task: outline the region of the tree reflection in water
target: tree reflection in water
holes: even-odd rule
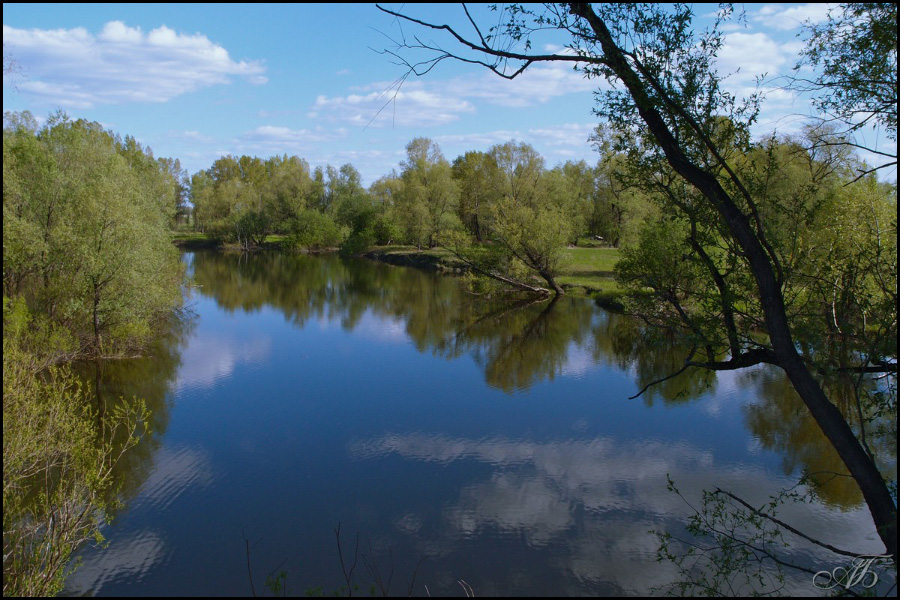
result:
[[[415,400],[415,411],[398,402],[396,414],[382,420],[377,403],[356,404],[324,391],[328,401],[305,404],[273,397],[265,406],[281,420],[260,432],[245,418],[255,412],[235,400],[230,422],[249,428],[241,437],[267,449],[265,465],[300,482],[285,495],[321,519],[320,496],[307,493],[310,472],[336,494],[325,503],[343,519],[356,519],[418,555],[440,556],[434,567],[473,565],[472,552],[483,553],[486,571],[500,550],[516,552],[522,561],[513,574],[484,573],[484,582],[496,578],[498,587],[478,592],[509,593],[510,589],[578,594],[586,590],[644,594],[673,575],[663,567],[650,566],[656,541],[651,529],[679,530],[686,518],[681,500],[664,489],[668,473],[686,488],[698,490],[717,485],[753,499],[776,491],[785,481],[742,453],[736,462],[719,450],[717,433],[683,420],[684,432],[670,415],[705,418],[686,404],[697,399],[746,402],[747,394],[729,395],[728,379],[696,368],[649,388],[638,401],[626,397],[681,368],[689,350],[639,321],[600,310],[588,300],[569,297],[540,301],[520,296],[489,298],[469,294],[457,278],[357,259],[265,253],[246,255],[198,252],[188,256],[197,290],[227,312],[241,313],[273,308],[297,329],[318,322],[338,323],[344,330],[362,333],[375,319],[403,337],[415,350],[450,362],[471,356],[489,386],[528,402],[543,401],[568,388],[595,396],[533,413],[564,417],[536,434],[529,420],[508,424],[509,409],[479,413],[504,424],[470,431],[465,416],[453,423],[423,421],[420,409],[431,410],[427,402]],[[167,401],[180,366],[189,324],[152,353],[153,358],[104,364],[99,373],[103,398],[142,396],[153,411],[152,433],[122,467],[126,496],[135,494],[154,511],[181,486],[203,482],[204,451],[233,463],[242,450],[231,437],[221,446],[161,443],[170,419]],[[759,368],[729,380],[757,398],[743,409],[743,420],[762,448],[780,453],[785,473],[833,471],[838,462],[812,421],[798,417],[802,412],[779,371]],[[300,537],[316,527],[306,522],[308,512],[286,517],[278,494],[234,492],[261,468],[249,457],[253,472],[222,470],[222,482],[234,477],[215,514],[233,515],[232,504],[273,504],[274,529]],[[146,527],[120,546],[117,567],[95,566],[93,573],[160,574],[169,568],[161,557],[154,568],[143,547],[172,552],[176,543]],[[525,394],[543,382],[609,368],[617,382],[632,376],[633,386],[604,389],[566,384]],[[839,477],[816,489],[826,503],[844,510],[859,505],[859,492],[847,477]],[[186,365],[196,356],[215,363],[212,348],[226,345],[218,329],[183,354]],[[790,515],[791,521],[814,528],[827,519],[828,507],[804,505]],[[199,376],[215,401],[229,397],[229,377],[206,371]],[[249,355],[254,335],[232,336],[229,357]],[[583,430],[568,427],[593,408],[602,414]],[[847,537],[853,540],[868,517],[856,510]],[[196,409],[188,428],[219,420]],[[316,346],[285,346],[274,336],[266,352],[300,347],[314,353]],[[365,500],[341,503],[358,492],[359,481],[366,481]],[[895,456],[894,441],[873,437],[872,441]],[[293,369],[290,355],[281,355],[280,369]],[[394,365],[390,377],[403,378],[403,366]],[[360,412],[362,425],[344,428]],[[251,317],[240,321],[242,327],[258,327]],[[318,371],[306,381],[329,381]],[[293,391],[297,376],[280,386]],[[84,589],[101,589],[102,583],[86,583]],[[332,339],[310,335],[304,342]],[[450,415],[446,405],[432,410]]]

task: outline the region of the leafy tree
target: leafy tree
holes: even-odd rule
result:
[[[143,343],[151,334],[154,321],[180,304],[181,298],[179,283],[183,271],[167,231],[176,207],[173,183],[163,165],[131,140],[123,142],[96,124],[57,115],[36,133],[17,125],[4,129],[4,294],[25,297],[31,311],[44,315],[74,334],[82,350],[97,354],[116,354]]]
[[[318,250],[326,248],[334,248],[340,246],[344,241],[347,235],[347,230],[338,225],[330,216],[314,210],[304,209],[297,216],[287,243],[289,247],[304,249]]]
[[[492,200],[490,181],[492,174],[496,168],[492,161],[492,157],[485,152],[468,152],[454,160],[452,170],[454,179],[459,187],[459,194],[458,215],[462,223],[476,238],[478,242],[483,241],[486,232],[490,226],[490,207]]]
[[[191,209],[188,203],[190,180],[187,171],[182,168],[179,159],[163,158],[157,158],[161,168],[166,175],[170,182],[171,187],[170,192],[174,195],[175,201],[175,215],[173,221],[174,224],[188,224],[190,219]]]
[[[623,244],[636,242],[639,228],[644,220],[652,216],[653,207],[641,190],[642,176],[635,180],[629,177],[628,158],[625,152],[616,151],[617,141],[613,133],[599,125],[590,139],[601,156],[594,170],[594,179],[593,210],[589,219],[591,233],[602,237],[606,243],[614,247],[619,247]]]
[[[844,127],[844,134],[852,134],[874,123],[883,127],[889,139],[897,140],[897,5],[890,3],[845,3],[829,11],[827,20],[820,24],[807,24],[806,29],[810,35],[795,70],[797,74],[792,81],[792,88],[812,95],[813,104],[819,109],[825,123],[841,123]],[[860,175],[897,164],[896,154],[846,139],[837,143],[847,144],[873,152],[888,160],[874,169],[865,168],[859,169]],[[816,145],[836,143],[834,139],[816,139]],[[814,69],[814,74],[807,77],[801,75],[808,68]]]
[[[196,227],[223,242],[235,243],[245,250],[262,245],[269,233],[280,233],[289,236],[286,247],[318,250],[341,245],[361,222],[356,216],[373,208],[372,200],[361,184],[361,174],[349,163],[337,169],[329,165],[311,173],[307,162],[299,157],[283,155],[264,160],[254,157],[220,157],[209,169],[193,175],[191,191]],[[378,231],[369,236],[376,240],[389,241],[396,231],[387,212],[383,211],[370,224]]]
[[[430,247],[435,246],[437,233],[452,224],[452,216],[456,209],[457,189],[453,179],[450,165],[444,157],[438,145],[428,138],[414,138],[407,146],[407,159],[401,165],[401,177],[404,185],[398,196],[398,217],[408,242],[414,244],[420,249],[424,245]]]
[[[205,232],[213,224],[227,214],[216,202],[214,187],[215,183],[208,171],[204,170],[191,176],[190,195],[191,202],[193,206],[194,226],[197,231]]]
[[[369,194],[378,212],[374,226],[376,243],[382,245],[389,244],[403,236],[396,207],[403,187],[403,181],[393,169],[390,174],[382,177],[375,181],[369,188]]]
[[[694,210],[681,211],[697,217],[688,223],[706,226],[689,229],[694,236],[696,259],[702,263],[716,287],[723,268],[712,256],[703,257],[701,236],[717,233],[746,270],[753,294],[733,296],[727,288],[717,287],[719,329],[728,337],[728,359],[722,360],[709,350],[705,361],[687,361],[709,369],[734,369],[762,363],[774,364],[782,369],[860,487],[886,551],[896,558],[897,538],[896,508],[893,496],[876,463],[838,408],[831,403],[818,378],[813,356],[799,353],[798,331],[788,311],[784,269],[767,231],[765,219],[749,181],[732,165],[736,155],[747,153],[749,124],[755,119],[758,97],[741,104],[723,89],[713,63],[723,41],[717,26],[698,36],[692,31],[690,6],[589,5],[572,3],[537,10],[517,4],[504,12],[504,20],[484,36],[473,21],[477,36],[470,41],[449,26],[429,23],[392,11],[381,9],[404,21],[449,33],[461,47],[460,53],[449,52],[418,37],[404,47],[438,53],[419,64],[407,63],[412,72],[424,73],[444,58],[459,58],[485,66],[504,78],[514,78],[535,62],[552,61],[571,63],[588,77],[601,77],[614,84],[598,92],[596,114],[608,121],[621,140],[633,142],[629,159],[640,160],[663,178],[663,193],[677,189],[671,203]],[[542,54],[531,52],[532,36],[548,29],[569,34],[568,53]],[[761,317],[758,333],[740,332],[735,318],[737,299],[755,304]],[[728,7],[720,11],[717,25],[731,14]],[[464,51],[473,51],[475,58],[459,54]],[[516,43],[524,44],[524,52],[517,52]],[[682,181],[685,188],[667,184]]]
[[[578,238],[588,233],[589,224],[592,217],[595,193],[596,179],[595,172],[584,160],[576,162],[568,161],[547,172],[547,179],[546,183],[550,202],[558,206],[566,215],[571,227],[571,238],[567,241],[572,245],[577,245]]]
[[[307,207],[308,197],[311,191],[312,183],[309,166],[305,160],[295,156],[282,155],[273,157],[265,161],[267,176],[262,193],[263,197],[262,202],[271,226],[273,230],[283,232],[291,230],[300,215]]]
[[[61,362],[88,355],[109,356],[142,349],[180,304],[182,267],[167,232],[179,202],[175,163],[157,159],[132,138],[121,139],[97,124],[56,114],[40,130],[27,115],[9,115],[3,131],[4,175],[3,446],[4,560],[4,595],[53,595],[61,589],[71,555],[87,540],[102,541],[100,527],[118,505],[116,468],[146,430],[150,417],[144,401],[117,401],[112,409],[93,409],[95,396]]]
[[[572,203],[568,183],[561,172],[551,176],[545,171],[543,158],[529,145],[509,142],[493,146],[484,157],[471,156],[463,162],[458,162],[457,174],[462,177],[472,177],[477,184],[485,183],[483,196],[490,199],[485,209],[487,218],[479,221],[486,240],[485,244],[473,244],[468,234],[446,231],[442,243],[477,272],[518,289],[543,294],[563,294],[564,290],[555,280],[563,259],[563,250],[575,231],[570,210]],[[536,274],[548,284],[549,289],[534,285],[529,281]],[[461,185],[471,187],[473,182],[462,178]],[[469,169],[475,161],[481,162],[477,170]]]

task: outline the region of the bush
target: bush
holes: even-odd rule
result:
[[[339,247],[347,236],[346,228],[339,226],[330,216],[308,208],[300,213],[292,225],[290,234],[285,244],[286,248],[297,249],[318,249]]]

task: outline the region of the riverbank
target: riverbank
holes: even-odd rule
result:
[[[589,296],[599,305],[610,310],[622,311],[623,307],[622,300],[624,293],[614,280],[614,267],[619,258],[619,250],[614,248],[577,248],[565,248],[566,262],[557,280],[567,293],[583,294]],[[467,266],[449,251],[441,248],[417,250],[409,246],[386,246],[373,249],[362,255],[367,258],[390,264],[420,268],[430,270],[459,273],[467,270]]]
[[[567,293],[590,296],[599,306],[610,310],[621,311],[623,307],[622,300],[624,293],[614,280],[614,267],[621,254],[617,248],[594,247],[570,247],[565,249],[565,263],[557,280]],[[462,273],[468,270],[467,265],[448,250],[441,248],[436,248],[417,250],[414,246],[391,245],[375,247],[362,254],[365,258],[394,265],[450,273]],[[186,232],[172,232],[172,240],[176,246],[185,250],[217,248],[228,250],[228,246],[220,246],[217,241],[204,233]],[[270,234],[258,250],[280,250],[287,236]],[[337,251],[336,247],[325,251]]]
[[[179,248],[185,250],[207,249],[216,248],[227,250],[233,249],[238,250],[242,249],[236,244],[222,244],[216,239],[205,233],[193,232],[171,232],[171,238],[174,245]],[[253,247],[252,250],[278,250],[283,249],[283,244],[289,237],[285,235],[268,235],[262,245]]]

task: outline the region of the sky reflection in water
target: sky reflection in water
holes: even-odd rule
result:
[[[809,435],[794,443],[779,434],[786,426],[768,414],[780,389],[771,374],[690,375],[657,387],[640,399],[628,400],[642,385],[673,370],[686,353],[621,317],[604,313],[586,300],[565,298],[555,303],[488,304],[463,292],[454,278],[356,260],[264,254],[241,257],[199,252],[186,255],[194,275],[193,310],[198,314],[189,332],[169,345],[170,369],[156,374],[170,383],[148,400],[161,424],[145,442],[148,451],[121,475],[134,492],[126,497],[127,507],[105,531],[110,548],[82,552],[84,564],[68,581],[66,592],[105,595],[248,595],[246,540],[252,544],[251,561],[257,593],[268,572],[284,569],[295,595],[320,584],[328,592],[343,584],[333,528],[341,523],[345,556],[359,531],[362,552],[376,558],[384,571],[394,564],[394,593],[403,593],[421,556],[414,594],[459,595],[458,578],[467,581],[478,595],[645,594],[674,577],[672,566],[655,562],[657,540],[651,530],[682,532],[688,507],[665,487],[668,474],[687,497],[696,499],[701,489],[719,486],[758,503],[789,484],[812,456],[826,456],[821,440]],[[786,508],[780,515],[805,530],[827,532],[828,542],[868,552],[879,547],[870,519],[850,490],[837,490],[822,504]]]

